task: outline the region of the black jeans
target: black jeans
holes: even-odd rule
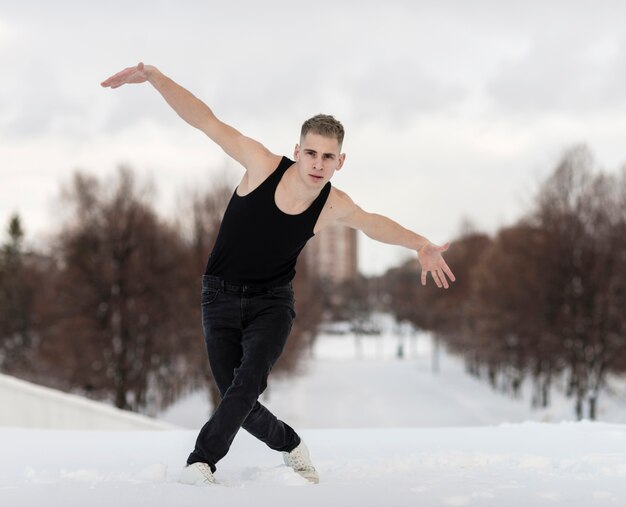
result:
[[[204,275],[202,281],[201,305],[203,330],[211,369],[221,396],[221,401],[208,421],[200,431],[193,451],[186,463],[203,462],[208,463],[213,471],[217,462],[226,455],[239,428],[243,428],[275,450],[289,452],[299,445],[301,439],[292,428],[278,419],[257,400],[266,387],[269,373],[282,352],[290,332],[295,315],[293,290],[291,284],[270,288],[263,288],[229,283],[213,276]]]

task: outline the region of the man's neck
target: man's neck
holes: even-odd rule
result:
[[[308,208],[315,199],[319,196],[321,189],[309,188],[301,181],[296,163],[285,172],[279,184],[279,188],[281,203],[283,207],[289,208],[289,211],[295,210],[297,212]]]

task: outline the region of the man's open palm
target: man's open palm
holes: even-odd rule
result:
[[[136,83],[142,83],[148,80],[148,74],[142,62],[141,62],[136,66],[127,68],[110,77],[101,83],[101,86],[106,87],[117,88],[125,84]]]
[[[443,258],[441,254],[449,248],[450,243],[440,246],[429,243],[420,250],[418,259],[422,268],[421,279],[422,285],[426,285],[427,273],[430,272],[438,288],[443,287],[447,289],[449,287],[446,275],[451,281],[455,281],[455,277]]]

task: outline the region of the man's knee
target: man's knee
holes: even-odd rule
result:
[[[263,393],[267,386],[267,381],[271,367],[265,363],[258,362],[254,364],[243,364],[235,370],[234,377],[232,385],[237,388],[241,389],[246,392],[251,396],[253,396],[255,401]]]

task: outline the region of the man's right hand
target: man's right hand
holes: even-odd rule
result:
[[[104,87],[117,88],[125,84],[138,83],[142,83],[148,80],[151,66],[144,66],[143,62],[141,62],[136,66],[127,68],[110,77],[100,84]]]

